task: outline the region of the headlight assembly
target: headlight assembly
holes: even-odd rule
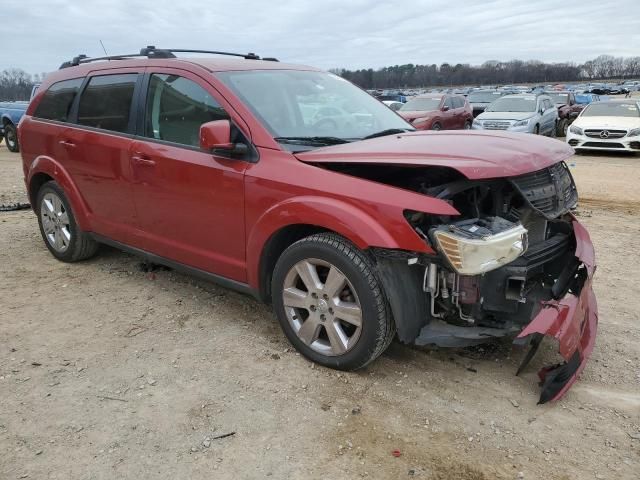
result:
[[[640,128],[635,128],[637,129],[632,129],[632,130],[628,132],[627,136],[632,137],[632,136],[636,136],[640,135]]]
[[[439,249],[444,255],[454,270],[460,275],[477,275],[494,270],[513,261],[525,252],[527,248],[527,230],[520,224],[515,224],[498,217],[493,217],[485,219],[465,221],[450,225],[441,225],[430,231]]]
[[[577,135],[583,135],[583,131],[581,128],[574,125],[571,125],[569,129],[570,132]]]
[[[525,119],[516,122],[512,125],[513,127],[526,126],[529,124],[530,120],[531,119]]]

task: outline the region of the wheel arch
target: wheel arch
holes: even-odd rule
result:
[[[401,245],[417,247],[420,242],[417,234],[413,234],[416,238],[411,238],[415,243],[411,242],[396,228],[396,236],[392,235],[389,229],[385,229],[378,220],[354,205],[340,200],[324,197],[307,196],[293,198],[278,204],[265,212],[253,224],[248,234],[246,247],[247,257],[247,277],[249,285],[258,291],[263,300],[269,301],[270,276],[279,255],[292,243],[311,234],[321,232],[332,232],[342,236],[362,250],[372,247],[403,249]]]
[[[82,230],[89,231],[89,209],[68,172],[57,162],[53,159],[49,157],[38,157],[31,165],[28,171],[27,176],[28,193],[30,202],[35,212],[36,206],[37,194],[42,185],[48,181],[52,180],[59,184],[65,193],[71,205],[76,222]]]

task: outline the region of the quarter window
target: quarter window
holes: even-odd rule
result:
[[[180,76],[165,74],[153,74],[151,77],[146,105],[145,126],[145,136],[152,138],[194,147],[199,147],[199,131],[202,124],[216,120],[229,119],[228,115],[215,99],[203,88],[195,82]]]
[[[67,122],[73,102],[83,82],[84,78],[78,78],[55,83],[46,91],[41,101],[34,112],[34,117],[43,119],[54,120],[63,122]]]
[[[129,124],[133,94],[138,74],[124,74],[120,75],[93,76],[81,96],[78,111],[78,124],[112,131],[125,133],[129,131]]]

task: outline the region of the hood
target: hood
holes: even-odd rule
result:
[[[589,117],[580,116],[574,122],[575,125],[581,128],[600,128],[604,129],[608,128],[613,129],[627,129],[640,128],[640,117],[630,117],[608,116],[597,116]]]
[[[476,118],[479,120],[511,120],[515,121],[522,120],[533,117],[537,112],[489,112],[485,111]]]
[[[563,142],[541,136],[504,132],[474,131],[444,131],[440,132],[421,131],[397,135],[393,135],[322,148],[295,154],[298,159],[307,163],[374,164],[451,167],[470,179],[483,179],[516,176],[542,169],[570,157],[574,153],[573,149]]]
[[[430,111],[398,111],[396,112],[406,120],[410,122],[418,118],[426,118],[434,116],[439,113],[439,110],[434,110]]]

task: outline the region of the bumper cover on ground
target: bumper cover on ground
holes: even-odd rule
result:
[[[559,341],[559,352],[565,360],[563,364],[543,368],[539,372],[542,388],[539,404],[561,398],[575,381],[584,368],[594,346],[598,320],[597,303],[592,287],[592,279],[596,269],[594,249],[587,230],[573,217],[573,226],[576,242],[576,257],[584,266],[587,276],[578,295],[569,292],[560,299],[544,302],[542,309],[522,331],[516,339],[535,338],[541,335],[552,337]]]

